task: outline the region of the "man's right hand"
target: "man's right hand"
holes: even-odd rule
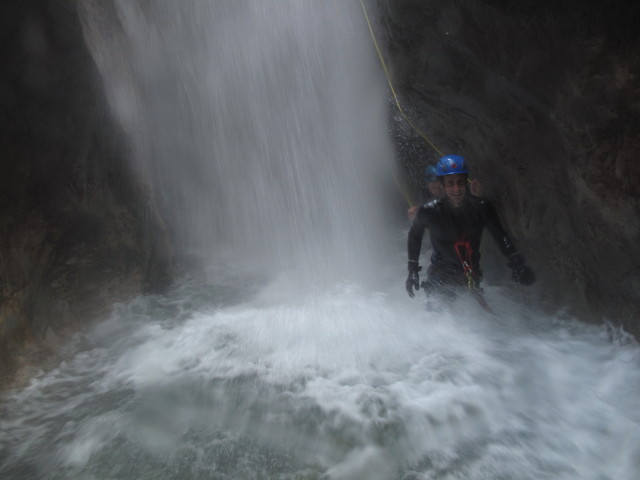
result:
[[[414,297],[414,290],[419,290],[420,283],[418,270],[414,270],[409,272],[407,279],[405,284],[407,292],[410,297]]]

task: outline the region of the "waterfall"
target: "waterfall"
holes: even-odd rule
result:
[[[135,154],[135,169],[149,186],[182,247],[208,260],[223,256],[248,265],[278,271],[291,268],[314,269],[315,273],[367,274],[379,255],[389,197],[385,193],[394,180],[385,122],[384,85],[358,2],[299,0],[244,0],[131,2],[126,0],[106,2],[94,0],[80,3],[85,36],[104,79],[110,104],[130,138]]]

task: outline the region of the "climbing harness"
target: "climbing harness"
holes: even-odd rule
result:
[[[473,270],[471,266],[472,261],[472,257],[473,251],[469,241],[458,240],[454,245],[454,248],[461,262],[463,269],[463,274],[467,280],[467,285],[469,289],[475,288],[475,281],[473,277]],[[465,252],[465,257],[461,252]]]
[[[472,266],[472,260],[473,250],[469,241],[464,239],[458,241],[454,244],[454,248],[463,268],[463,274],[466,279],[468,288],[471,294],[485,311],[492,314],[495,314],[486,301],[477,287]]]

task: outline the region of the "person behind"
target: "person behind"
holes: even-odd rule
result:
[[[438,181],[436,173],[436,167],[433,165],[428,165],[425,170],[425,186],[420,191],[420,204],[424,204],[434,199],[440,198],[444,195],[441,183]],[[420,205],[418,205],[408,208],[407,215],[410,221],[413,220]]]
[[[535,281],[534,274],[526,264],[522,256],[517,252],[511,239],[503,227],[495,209],[491,203],[470,193],[467,188],[468,172],[465,159],[458,155],[447,155],[439,159],[436,168],[436,175],[443,192],[442,198],[436,198],[418,207],[408,234],[408,276],[406,282],[406,289],[410,297],[414,297],[414,291],[423,286],[428,297],[437,292],[450,299],[454,296],[457,288],[467,285],[478,285],[482,279],[479,250],[482,233],[486,227],[498,245],[501,252],[508,260],[507,265],[511,268],[514,281],[524,285],[532,285]],[[425,229],[429,229],[433,251],[426,281],[420,284],[419,273],[422,268],[418,262]]]

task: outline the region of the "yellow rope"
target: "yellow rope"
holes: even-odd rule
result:
[[[376,38],[363,0],[360,0],[360,2],[370,34],[384,72],[398,110],[406,121],[438,154],[441,158],[444,155],[435,145],[410,119],[403,110],[393,85],[389,71]]]

